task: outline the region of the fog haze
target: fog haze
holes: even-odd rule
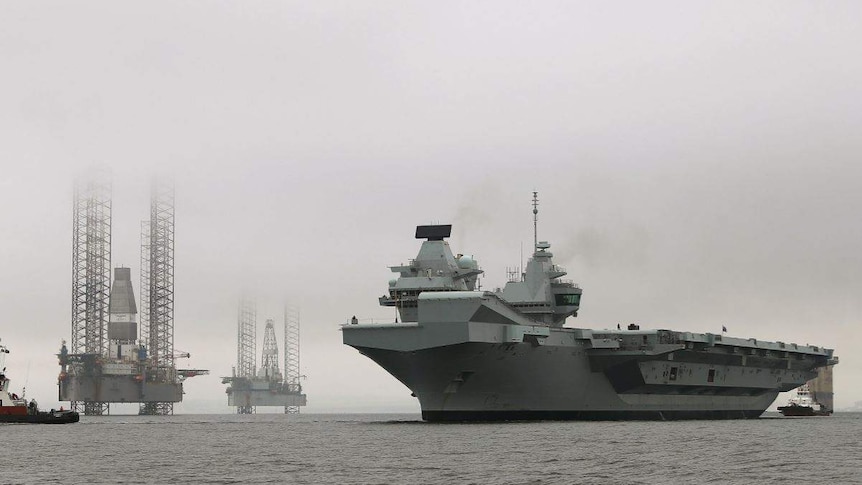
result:
[[[113,266],[130,266],[138,296],[140,221],[148,218],[150,178],[169,174],[176,185],[175,348],[192,353],[181,366],[210,369],[213,375],[186,380],[184,401],[175,412],[231,412],[219,376],[229,375],[236,362],[236,301],[243,290],[258,296],[258,350],[266,317],[280,322],[285,299],[301,308],[301,371],[309,405],[302,412],[419,411],[408,389],[342,341],[339,326],[352,316],[390,321],[395,315],[376,304],[392,274],[387,268],[416,256],[416,224],[454,223],[451,248],[479,260],[485,289],[505,284],[507,267],[517,267],[532,245],[531,190],[540,192],[539,239],[550,241],[555,258],[584,289],[581,313],[568,326],[609,328],[635,321],[643,327],[718,333],[726,325],[729,335],[834,347],[841,361],[834,374],[837,409],[860,403],[862,292],[862,163],[862,108],[861,5],[857,2],[600,2],[343,2],[5,2],[0,5],[0,337],[9,348],[9,375],[44,407],[56,407],[57,349],[70,336],[72,193],[74,179],[94,164],[111,168],[113,184]]]

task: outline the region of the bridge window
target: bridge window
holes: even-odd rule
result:
[[[555,294],[556,305],[563,306],[577,306],[579,305],[581,294]]]
[[[715,378],[715,369],[710,369],[708,373],[708,377],[707,381],[711,383],[713,383]]]

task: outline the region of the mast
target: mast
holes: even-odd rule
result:
[[[538,250],[537,231],[537,224],[538,204],[537,191],[533,191],[533,204],[534,226],[534,252]]]

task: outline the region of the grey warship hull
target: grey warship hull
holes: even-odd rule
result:
[[[781,392],[793,389],[815,376],[817,367],[827,365],[832,352],[814,347],[666,330],[602,331],[533,325],[492,294],[477,292],[450,292],[419,296],[418,323],[343,326],[344,342],[369,357],[408,387],[420,402],[423,419],[430,421],[475,421],[556,419],[575,420],[649,420],[754,418],[760,416]]]
[[[412,352],[383,351],[376,349],[358,349],[407,385],[419,399],[423,419],[427,421],[572,420],[651,420],[756,418],[761,415],[777,396],[777,391],[767,391],[755,396],[695,395],[617,394],[603,375],[592,375],[583,359],[572,355],[566,349],[558,348],[549,352],[533,352],[527,345],[520,348],[496,345],[466,344],[441,349]],[[546,366],[565,366],[568,372],[565,378],[538,378],[535,373]],[[460,378],[464,367],[476,370],[468,379]],[[483,356],[487,361],[477,362],[476,355]]]

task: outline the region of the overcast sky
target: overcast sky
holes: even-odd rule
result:
[[[150,177],[170,173],[176,184],[175,348],[192,353],[182,366],[210,369],[213,375],[189,379],[179,412],[231,412],[220,379],[236,362],[236,301],[243,288],[257,295],[259,336],[267,316],[281,322],[281,303],[287,298],[302,309],[301,369],[309,403],[303,412],[419,411],[410,391],[359,352],[343,345],[339,325],[350,317],[392,319],[391,312],[376,305],[392,274],[386,266],[405,262],[418,252],[415,224],[453,223],[452,250],[475,256],[484,271],[483,288],[501,286],[532,240],[531,190],[540,191],[539,238],[550,240],[556,259],[584,289],[581,314],[567,325],[606,328],[633,321],[647,327],[719,333],[723,324],[730,335],[834,347],[842,362],[835,370],[836,407],[847,408],[862,400],[862,302],[862,162],[862,39],[860,2],[480,2],[0,2],[0,337],[11,349],[8,364],[14,387],[23,386],[46,407],[56,406],[57,349],[70,336],[72,191],[74,177],[96,163],[113,172],[113,264],[131,266],[137,294],[140,220],[148,218]]]

